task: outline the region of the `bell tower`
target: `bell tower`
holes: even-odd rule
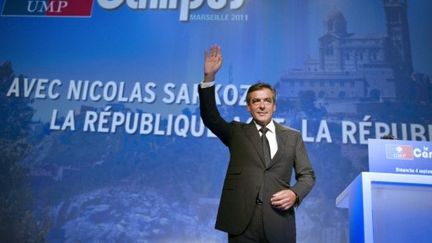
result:
[[[386,20],[387,35],[388,39],[390,45],[389,56],[397,72],[401,72],[400,74],[409,76],[413,72],[410,41],[408,22],[407,13],[407,0],[383,0]]]
[[[411,76],[413,72],[413,67],[412,62],[410,40],[407,11],[407,0],[383,0],[386,20],[387,38],[388,43],[387,50],[387,55],[392,67],[394,73],[396,97],[401,100],[411,100],[412,92],[412,83]]]

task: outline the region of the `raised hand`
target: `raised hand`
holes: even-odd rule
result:
[[[217,73],[221,66],[222,62],[222,57],[221,50],[220,46],[216,45],[212,45],[205,53],[204,74],[204,82],[209,82],[214,81],[216,73]]]

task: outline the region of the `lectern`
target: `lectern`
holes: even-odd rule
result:
[[[363,172],[355,178],[352,182],[336,199],[336,206],[349,209],[350,239],[350,243],[428,243],[432,242],[432,176],[368,172]]]

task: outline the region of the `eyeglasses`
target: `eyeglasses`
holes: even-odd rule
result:
[[[257,106],[261,104],[262,102],[265,105],[269,105],[273,104],[273,99],[271,98],[266,98],[262,99],[258,98],[252,98],[250,101],[251,104]]]

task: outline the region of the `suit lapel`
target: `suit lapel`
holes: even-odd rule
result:
[[[256,125],[252,122],[246,125],[245,130],[247,136],[253,145],[262,162],[263,166],[265,166],[264,158],[262,149],[261,140],[258,130],[256,129]],[[284,135],[285,131],[284,128],[280,125],[278,123],[274,122],[275,126],[277,143],[278,143],[278,150],[273,158],[267,168],[268,168],[274,165],[279,160],[282,158],[284,152],[283,150],[287,141],[286,140],[288,136]]]
[[[259,156],[263,164],[263,166],[265,165],[263,153],[262,149],[261,140],[259,133],[253,121],[251,121],[246,127],[246,134],[248,138],[251,142],[255,148],[255,149]]]
[[[274,121],[276,133],[276,138],[278,146],[278,149],[276,153],[271,161],[270,165],[267,167],[270,167],[274,165],[278,160],[282,158],[283,152],[284,147],[285,147],[287,136],[284,135],[284,131],[285,132],[282,126],[275,122]]]

